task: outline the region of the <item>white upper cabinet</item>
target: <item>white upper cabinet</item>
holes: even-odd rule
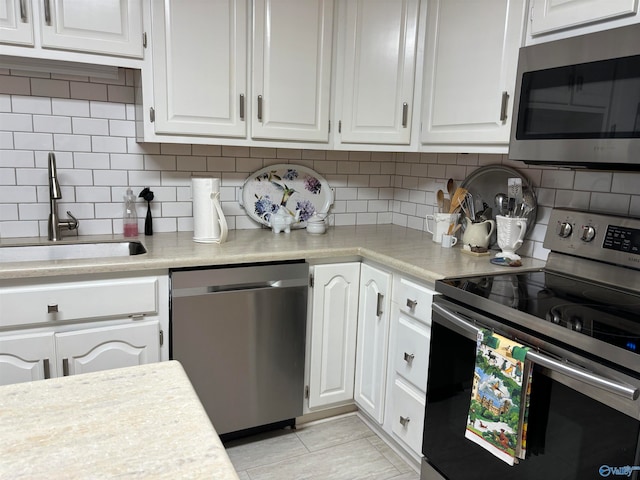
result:
[[[40,7],[42,46],[48,48],[75,50],[106,55],[120,55],[141,58],[143,54],[143,41],[142,0],[44,0]]]
[[[407,145],[411,142],[411,122],[413,106],[419,10],[419,0],[347,0],[340,3],[340,20],[337,55],[338,65],[336,76],[337,93],[336,104],[336,113],[339,126],[338,143],[388,144]]]
[[[33,16],[30,1],[18,0],[0,0],[0,42],[14,44],[34,46],[33,23]]]
[[[254,9],[252,118],[252,137],[258,139],[272,139],[319,142],[328,142],[332,47],[333,0],[255,0]]]
[[[143,57],[143,0],[0,0],[0,42],[20,46],[29,46],[34,48],[2,51],[7,55],[59,60],[78,60],[79,57],[56,54],[57,50],[78,53],[86,53],[107,56],[118,56],[139,59]],[[79,60],[89,63],[93,61],[86,57]],[[108,64],[110,62],[98,60],[94,63]]]
[[[470,2],[466,0],[429,0],[427,34],[425,57],[423,107],[421,133],[422,151],[444,151],[448,146],[458,151],[493,151],[497,153],[505,153],[508,144],[516,73],[518,50],[522,43],[525,9],[523,0],[487,0],[480,2]]]
[[[203,2],[185,2],[177,0],[153,0],[152,9],[153,33],[153,77],[155,120],[155,132],[161,134],[207,135],[213,136],[246,137],[247,53],[247,0],[214,0]]]
[[[625,16],[634,15],[638,12],[638,0],[531,0],[530,15],[530,34],[534,36],[580,26],[591,23],[606,21]]]

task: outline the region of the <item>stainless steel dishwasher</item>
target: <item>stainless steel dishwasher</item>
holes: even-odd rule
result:
[[[181,362],[218,433],[225,434],[268,425],[295,425],[295,417],[302,415],[304,390],[304,362],[308,277],[309,265],[303,262],[289,262],[218,268],[181,269],[171,271],[171,357]]]

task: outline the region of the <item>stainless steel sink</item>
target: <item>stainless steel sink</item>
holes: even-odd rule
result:
[[[138,241],[116,241],[114,242],[63,243],[10,246],[0,247],[0,263],[14,262],[35,261],[58,260],[92,258],[98,258],[121,257],[146,253],[146,249],[142,243]]]

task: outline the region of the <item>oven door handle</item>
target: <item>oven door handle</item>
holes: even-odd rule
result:
[[[527,351],[527,358],[534,363],[563,374],[568,377],[623,397],[629,400],[635,401],[640,395],[640,390],[636,387],[618,382],[591,372],[556,360],[532,350]],[[467,320],[444,307],[433,303],[432,308],[434,312],[440,315],[459,330],[464,330],[470,339],[473,334],[477,339],[477,334],[480,328]]]

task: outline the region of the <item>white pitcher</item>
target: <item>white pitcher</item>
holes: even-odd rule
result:
[[[491,236],[495,229],[495,221],[491,220],[486,220],[482,222],[472,222],[468,217],[464,217],[466,222],[465,229],[462,239],[464,245],[469,245],[472,247],[477,246],[487,248],[490,242]]]

